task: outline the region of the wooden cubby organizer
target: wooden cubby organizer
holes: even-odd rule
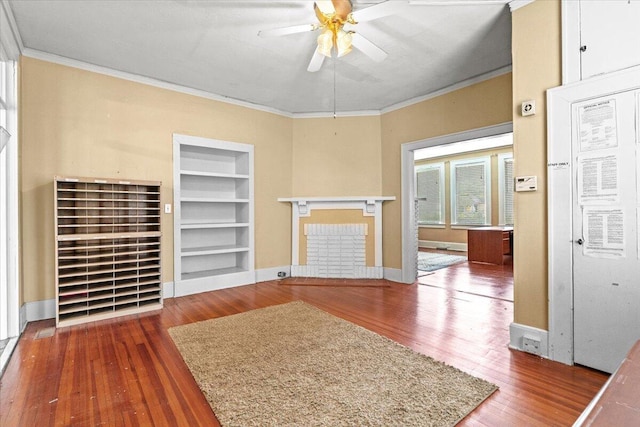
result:
[[[179,296],[246,284],[255,283],[253,236],[253,145],[174,134],[174,262],[175,296]]]
[[[160,205],[160,182],[64,177],[57,176],[54,180],[55,220],[56,237],[55,242],[56,321],[59,327],[162,308]]]

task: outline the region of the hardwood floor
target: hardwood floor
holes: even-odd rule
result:
[[[418,284],[437,287],[450,290],[509,301],[513,302],[513,269],[511,256],[505,256],[505,265],[496,265],[472,262],[464,262],[451,267],[434,271],[418,277]],[[421,251],[457,255],[466,255],[466,252],[421,249]]]
[[[324,310],[395,340],[418,351],[497,384],[501,388],[461,422],[461,426],[564,426],[572,424],[607,379],[607,375],[583,367],[562,365],[536,356],[508,349],[509,333],[513,304],[505,298],[490,298],[468,291],[476,285],[497,289],[510,286],[510,266],[501,267],[500,274],[491,266],[462,263],[443,271],[438,277],[439,284],[456,280],[462,291],[434,285],[407,285],[388,282],[388,286],[329,286],[282,284],[275,281],[166,300],[164,310],[51,331],[54,321],[35,322],[28,325],[0,382],[0,426],[90,425],[131,426],[145,425],[172,426],[219,425],[215,417],[167,333],[169,327],[301,299]]]

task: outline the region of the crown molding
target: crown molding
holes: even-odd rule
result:
[[[379,113],[384,114],[417,104],[424,101],[435,98],[460,89],[488,80],[508,73],[512,71],[512,66],[510,65],[473,77],[455,84],[422,96],[398,103],[382,109]]]
[[[410,106],[498,76],[509,73],[513,70],[511,65],[480,75],[471,78],[431,93],[392,105],[379,110],[369,110],[338,112],[327,112],[293,113],[220,95],[160,80],[93,64],[41,51],[29,48],[22,48],[22,55],[32,58],[101,74],[176,92],[261,111],[295,119],[302,118],[328,118],[351,117],[380,116],[386,113]]]
[[[225,103],[279,115],[291,118],[294,116],[290,113],[253,103],[219,95],[205,91],[184,86],[132,73],[117,70],[41,51],[29,48],[25,48],[22,53],[24,56],[54,63],[61,65],[101,74],[151,86],[159,88]]]
[[[213,93],[143,76],[85,62],[37,50],[29,48],[24,48],[22,54],[27,57],[54,63],[61,65],[101,74],[151,86],[225,103],[279,115],[290,118],[318,118],[372,116],[380,115],[380,111],[374,110],[353,111],[345,112],[335,112],[292,113],[269,107],[215,94]]]
[[[534,2],[536,0],[513,0],[508,3],[510,8],[510,10],[512,13],[516,10],[529,4]]]
[[[337,113],[329,112],[323,112],[301,113],[293,113],[292,117],[297,119],[308,118],[336,118],[351,117],[380,116],[381,112],[377,110],[364,110],[360,111],[353,111],[335,112]]]
[[[17,60],[22,52],[24,51],[24,46],[14,18],[13,13],[9,5],[7,0],[2,0],[0,3],[0,46],[3,52],[0,56],[6,55],[8,57],[1,59]]]

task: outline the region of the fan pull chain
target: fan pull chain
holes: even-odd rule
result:
[[[333,66],[333,118],[336,119],[336,62],[337,62],[335,58],[332,58]]]

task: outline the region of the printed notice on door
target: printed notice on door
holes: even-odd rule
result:
[[[625,251],[624,217],[622,209],[618,208],[594,207],[588,207],[583,209],[583,231],[584,235],[583,254],[590,257],[614,259],[624,258],[626,256]]]
[[[618,147],[617,134],[616,107],[614,98],[602,101],[591,103],[578,108],[578,124],[580,143],[580,152]]]
[[[592,204],[604,204],[608,203],[619,204],[619,160],[617,150],[604,150],[596,153],[581,155],[578,159],[578,186],[579,202],[581,205]]]

